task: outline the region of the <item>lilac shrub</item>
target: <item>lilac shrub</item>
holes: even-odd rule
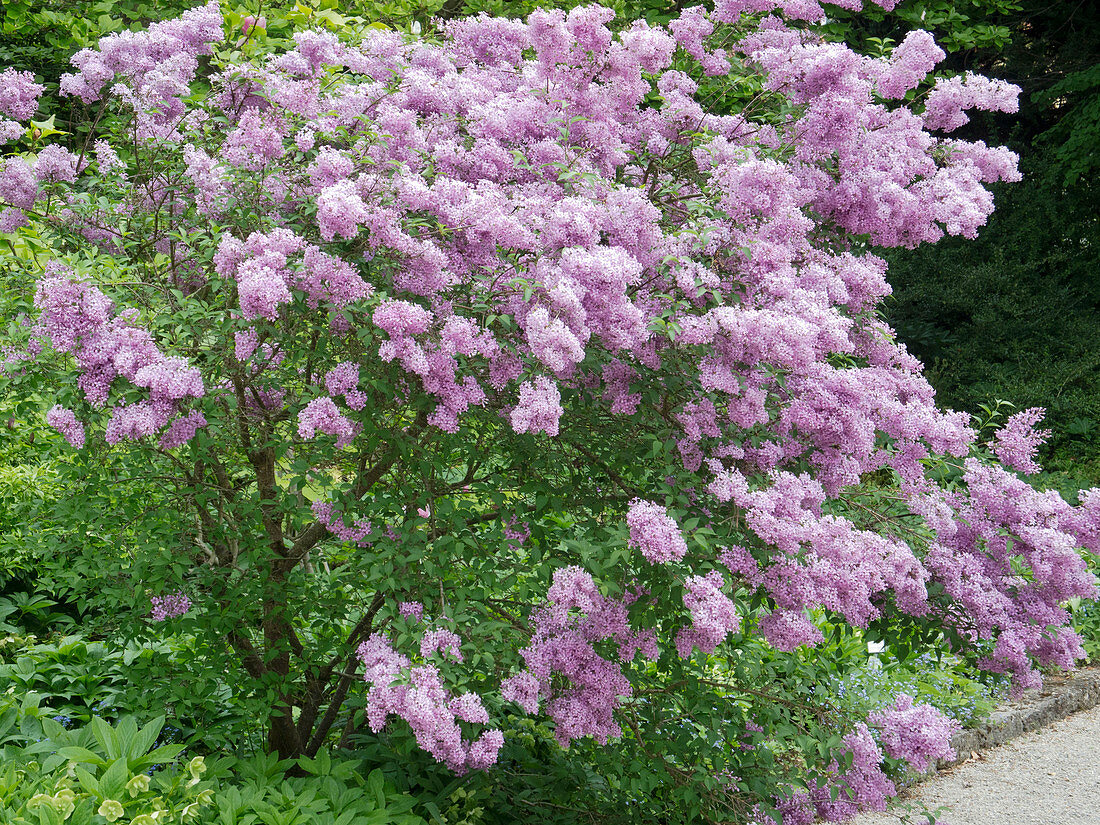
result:
[[[175,485],[182,512],[177,538],[196,612],[273,698],[268,746],[283,755],[315,754],[339,721],[357,664],[365,670],[368,727],[381,736],[400,729],[456,773],[494,765],[513,714],[541,714],[562,747],[628,738],[643,748],[728,695],[746,695],[772,715],[710,745],[700,769],[745,817],[762,798],[712,766],[753,759],[742,732],[774,744],[788,701],[736,676],[751,642],[786,663],[824,640],[824,626],[933,627],[956,652],[1032,686],[1041,664],[1068,668],[1083,654],[1063,604],[1097,592],[1076,548],[1100,546],[1100,490],[1085,494],[1078,508],[1029,486],[977,445],[967,415],[937,409],[932,388],[876,310],[891,289],[874,246],[916,246],[953,234],[972,238],[994,208],[987,184],[1020,179],[1010,151],[948,136],[975,110],[1014,112],[1016,87],[974,76],[931,78],[943,54],[927,33],[912,33],[885,59],[866,58],[815,33],[824,12],[814,0],[724,0],[686,10],[665,28],[639,20],[613,34],[613,11],[597,6],[534,13],[524,22],[483,16],[446,22],[432,39],[376,27],[345,36],[302,30],[284,52],[234,51],[215,2],[143,31],[114,34],[76,55],[62,93],[114,115],[81,146],[53,144],[6,157],[0,169],[3,230],[34,222],[58,253],[38,275],[34,322],[5,358],[11,372],[56,369],[65,391],[46,419],[83,456],[136,455]],[[833,819],[882,803],[894,790],[869,727],[848,718],[815,730],[845,756],[816,782],[770,777],[768,794],[799,817],[797,798]],[[945,753],[942,724],[901,701],[880,720],[885,753],[919,768]],[[995,448],[1008,468],[1033,470],[1033,414],[1012,419]],[[7,75],[1,113],[25,120],[41,90],[25,75]],[[699,84],[725,83],[733,104],[723,115],[705,109]],[[887,478],[888,498],[864,495],[870,478]],[[910,716],[927,734],[901,730]]]

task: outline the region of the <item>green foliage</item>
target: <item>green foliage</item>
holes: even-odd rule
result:
[[[1100,662],[1100,602],[1093,600],[1089,601],[1074,599],[1069,606],[1071,612],[1073,629],[1080,635],[1089,663],[1095,665]],[[1086,553],[1086,558],[1094,575],[1100,575],[1100,556],[1090,553]]]
[[[39,643],[33,638],[8,637],[0,648],[0,691],[20,695],[38,694],[62,718],[79,723],[88,722],[94,713],[119,706],[119,698],[125,691],[127,678],[122,669],[122,652],[111,648],[102,642],[90,642],[78,636],[70,636],[53,643]]]
[[[831,8],[829,14],[830,22],[826,29],[832,36],[846,41],[862,51],[873,54],[889,44],[900,42],[908,31],[922,29],[932,32],[940,46],[948,52],[1001,49],[1009,42],[1013,35],[1011,24],[1014,13],[1021,11],[1022,4],[1015,0],[903,0],[889,12],[872,4],[866,4],[860,12]]]
[[[207,768],[202,757],[195,757],[185,764],[179,759],[183,745],[157,743],[164,721],[162,716],[141,727],[132,717],[126,717],[114,726],[95,716],[87,726],[68,730],[56,721],[36,713],[37,706],[18,707],[9,702],[0,714],[0,731],[21,716],[24,741],[37,732],[36,741],[5,745],[0,770],[0,816],[10,825],[60,825],[63,821],[79,825],[97,825],[127,817],[124,821],[147,825],[156,822],[181,822],[193,820],[213,799],[213,791],[200,778]]]
[[[1070,73],[1062,80],[1034,95],[1035,102],[1056,109],[1060,115],[1059,121],[1039,138],[1040,143],[1049,146],[1056,173],[1060,173],[1063,185],[1070,187],[1084,180],[1093,180],[1100,169],[1100,152],[1096,151],[1100,143],[1100,63],[1085,69]]]
[[[244,762],[222,761],[211,774],[219,780],[210,808],[200,814],[199,822],[214,825],[310,825],[314,823],[332,823],[336,825],[423,825],[425,819],[412,812],[418,801],[409,796],[397,792],[378,769],[361,774],[358,761],[332,759],[325,753],[316,758],[279,761],[273,756],[260,756]],[[299,775],[287,775],[292,769]]]
[[[217,672],[205,667],[194,637],[174,636],[144,643],[133,639],[116,644],[74,635],[55,640],[40,641],[34,637],[9,636],[0,640],[0,694],[35,695],[68,725],[85,724],[95,715],[112,720],[130,712],[148,716],[167,712],[169,722],[164,733],[204,753],[248,752],[259,748],[258,729],[263,707],[234,690],[232,680],[218,679]]]
[[[980,673],[956,657],[936,651],[927,650],[901,659],[888,647],[882,653],[868,658],[866,665],[850,672],[835,681],[830,688],[837,701],[853,714],[863,717],[872,712],[884,709],[900,693],[908,693],[919,703],[930,704],[966,727],[973,727],[988,718],[996,702],[1006,694],[1008,686],[1007,679]]]
[[[397,793],[378,770],[360,776],[357,761],[331,759],[327,754],[291,762],[263,756],[244,761],[183,756],[184,745],[163,742],[164,716],[141,725],[128,715],[113,725],[95,716],[85,725],[68,729],[46,715],[35,697],[18,702],[10,698],[0,699],[0,818],[10,825],[98,825],[119,820],[138,825],[193,823],[216,825],[305,825],[311,823],[382,825],[419,825],[425,821],[411,812],[416,802],[411,797]]]

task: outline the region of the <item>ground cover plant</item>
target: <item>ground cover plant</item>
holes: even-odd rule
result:
[[[9,239],[5,387],[21,427],[35,409],[71,448],[51,463],[52,529],[36,535],[36,572],[61,596],[137,641],[168,632],[188,638],[190,684],[237,669],[236,689],[262,710],[267,751],[300,765],[333,745],[350,748],[445,821],[693,820],[800,823],[885,806],[898,776],[949,755],[955,721],[920,696],[902,692],[881,708],[833,702],[828,687],[877,640],[898,652],[939,648],[1021,688],[1039,683],[1039,666],[1068,667],[1085,655],[1064,603],[1097,596],[1079,549],[1100,550],[1100,490],[1082,492],[1078,507],[1031,487],[1040,413],[1025,409],[980,440],[967,415],[937,409],[931,388],[877,311],[889,289],[876,247],[908,247],[976,233],[994,207],[986,184],[1018,179],[1014,154],[951,136],[973,109],[1013,112],[1015,88],[971,74],[932,78],[943,52],[920,31],[876,58],[819,37],[817,3],[724,0],[654,23],[615,24],[608,7],[534,12],[524,21],[483,16],[450,20],[419,34],[359,24],[268,39],[266,19],[226,15],[214,2],[76,53],[59,93],[87,114],[78,130],[28,128],[43,89],[28,73],[4,72],[0,228]]]
[[[112,724],[94,716],[87,723],[69,727],[48,716],[33,693],[19,701],[0,699],[0,740],[3,746],[3,767],[0,771],[0,813],[10,825],[97,825],[118,822],[152,825],[171,823],[217,823],[221,825],[283,825],[312,822],[423,825],[424,820],[410,812],[416,801],[388,786],[379,770],[360,775],[354,762],[332,760],[327,754],[291,763],[262,755],[248,760],[186,756],[183,745],[161,742],[165,718],[159,717],[141,726],[129,715]],[[292,766],[298,776],[285,776]]]

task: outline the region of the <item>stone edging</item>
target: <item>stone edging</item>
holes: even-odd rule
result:
[[[1000,745],[1024,733],[1043,727],[1077,712],[1089,709],[1100,704],[1100,669],[1089,668],[1050,681],[1041,691],[1029,691],[1019,700],[1008,703],[993,712],[990,719],[978,728],[963,731],[951,739],[957,755],[955,760],[939,762],[940,769],[952,766],[970,758],[975,752]]]

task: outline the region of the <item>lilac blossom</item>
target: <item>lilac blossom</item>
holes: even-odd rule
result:
[[[71,446],[77,449],[83,448],[85,442],[85,430],[83,424],[77,420],[73,411],[56,404],[48,412],[46,418],[48,424],[62,434]]]
[[[519,401],[510,414],[510,420],[514,431],[518,433],[534,433],[543,432],[551,436],[558,435],[560,418],[563,412],[560,394],[556,385],[548,377],[540,376],[533,382],[526,381],[520,386]]]
[[[636,500],[631,503],[626,519],[629,530],[630,545],[640,551],[650,563],[660,564],[681,560],[687,552],[687,545],[675,520],[670,517],[663,506],[650,502]]]
[[[892,758],[905,760],[911,769],[924,774],[938,759],[953,760],[956,752],[950,746],[950,738],[961,729],[960,725],[930,705],[915,703],[912,696],[901,692],[896,698],[894,704],[883,711],[872,714],[869,720],[871,725],[881,728],[880,740],[886,753]]]
[[[1034,427],[1042,418],[1045,412],[1043,408],[1036,407],[1027,409],[1015,414],[1008,419],[1004,426],[995,433],[993,439],[993,450],[999,460],[1005,465],[1025,474],[1032,474],[1041,471],[1041,466],[1034,461],[1039,447],[1050,434],[1051,430],[1038,430]]]
[[[30,72],[7,68],[0,76],[0,114],[18,121],[28,121],[38,109],[38,99],[45,87],[35,82],[34,77]]]
[[[318,433],[335,436],[338,448],[348,444],[358,432],[357,426],[339,412],[333,400],[326,396],[311,400],[298,414],[298,434],[303,438],[313,438]]]
[[[150,598],[152,621],[161,622],[171,618],[177,618],[187,613],[191,607],[191,600],[181,591],[160,596],[154,596]]]
[[[371,686],[367,695],[367,719],[372,730],[380,731],[391,714],[404,719],[410,726],[419,746],[457,773],[462,774],[471,769],[486,769],[496,762],[504,738],[499,730],[486,728],[473,740],[464,739],[456,720],[486,724],[489,720],[479,699],[468,694],[453,696],[444,685],[439,671],[433,666],[412,666],[409,659],[393,650],[388,638],[380,634],[374,634],[358,647],[358,656],[365,669],[364,678]]]

